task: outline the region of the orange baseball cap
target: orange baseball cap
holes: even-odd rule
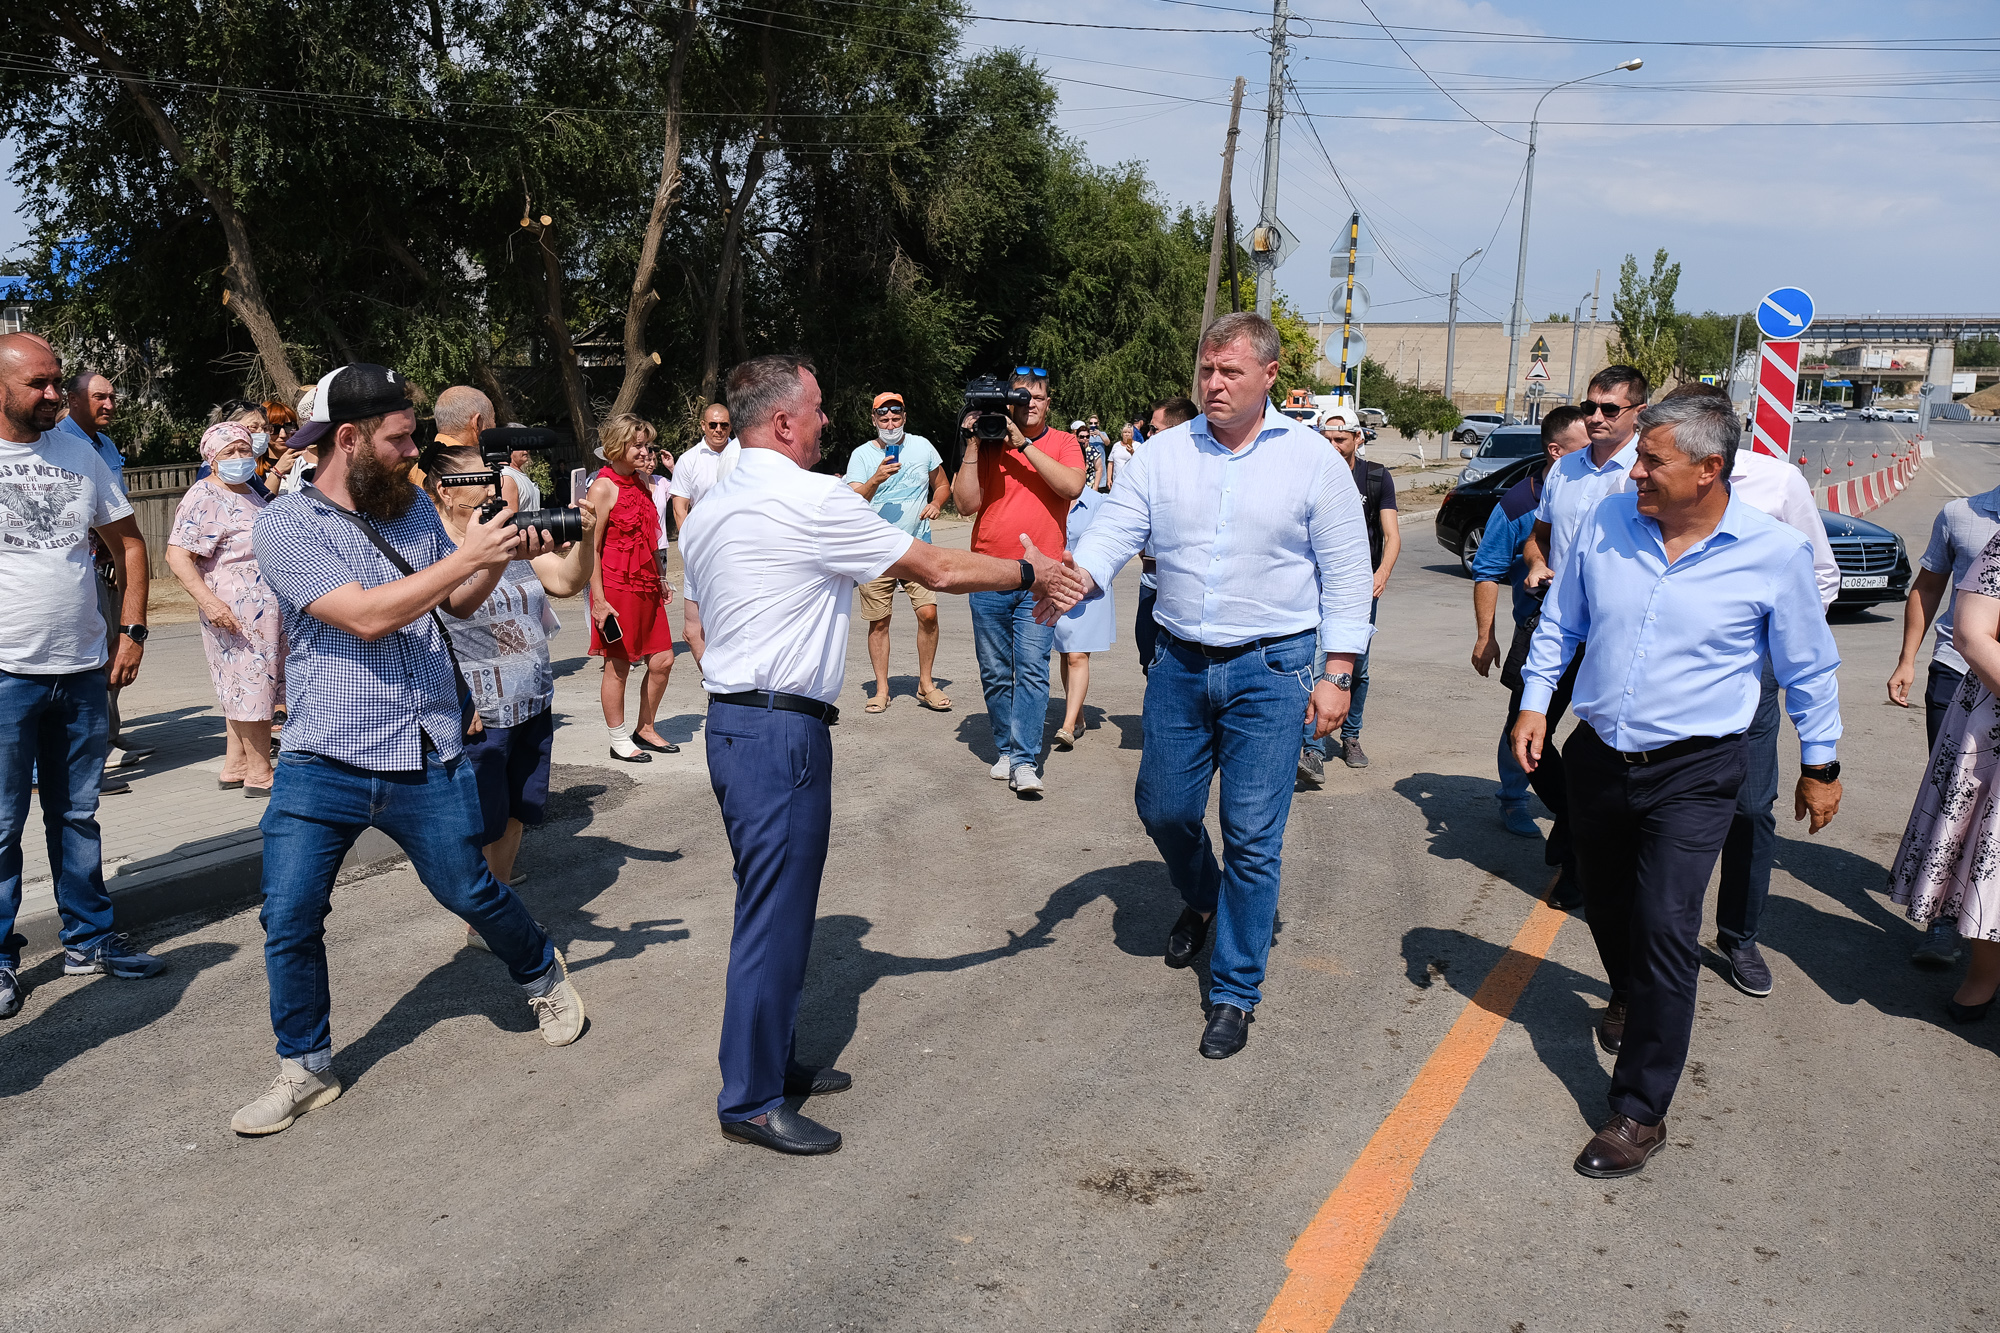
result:
[[[904,403],[901,394],[891,391],[886,391],[876,395],[873,401],[873,409],[880,409],[886,405],[893,404],[898,407],[903,407]]]

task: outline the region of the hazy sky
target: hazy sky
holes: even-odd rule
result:
[[[1543,90],[1638,55],[1646,65],[1556,93],[1543,105],[1527,283],[1530,316],[1572,309],[1601,267],[1607,304],[1622,256],[1666,247],[1683,265],[1681,307],[1744,310],[1775,285],[1805,286],[1823,311],[1990,311],[2000,306],[1990,242],[2000,199],[2000,4],[1871,0],[1678,0],[1672,5],[1369,0],[1403,45],[1388,38],[1361,0],[1296,0],[1289,72],[1310,117],[1289,113],[1283,126],[1278,214],[1302,240],[1278,276],[1280,288],[1308,315],[1328,305],[1330,245],[1346,226],[1348,190],[1364,212],[1364,248],[1376,251],[1374,320],[1442,319],[1449,272],[1473,249],[1488,251],[1466,269],[1463,319],[1503,318],[1511,295],[1519,231],[1519,179],[1529,115]],[[1243,228],[1255,221],[1261,181],[1271,7],[1246,0],[971,0],[970,45],[1022,47],[1057,79],[1063,124],[1100,164],[1138,159],[1169,202],[1213,205],[1232,77],[1248,81],[1234,192]],[[24,238],[11,185],[0,184],[0,254]]]

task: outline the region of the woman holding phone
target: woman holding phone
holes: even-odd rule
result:
[[[659,518],[647,474],[637,467],[644,450],[649,450],[656,433],[644,419],[628,413],[612,417],[600,427],[602,453],[609,465],[591,482],[585,501],[597,518],[591,537],[597,556],[590,578],[591,637],[590,654],[605,659],[600,698],[608,730],[611,758],[632,763],[651,762],[651,752],[677,753],[679,748],[659,735],[654,722],[674,659],[672,635],[665,609],[673,591],[661,581],[657,557]],[[637,728],[626,723],[625,698],[631,665],[636,659],[646,664]]]

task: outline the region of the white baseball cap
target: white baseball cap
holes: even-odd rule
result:
[[[1351,407],[1342,405],[1327,409],[1323,412],[1320,427],[1323,431],[1338,424],[1349,430],[1360,430],[1360,421],[1357,412]]]

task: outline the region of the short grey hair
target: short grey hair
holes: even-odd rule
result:
[[[1203,355],[1217,351],[1239,338],[1247,339],[1257,359],[1265,364],[1280,361],[1282,347],[1281,337],[1271,321],[1253,312],[1234,312],[1217,318],[1201,336],[1198,351]]]
[[[768,424],[779,410],[798,402],[803,396],[802,373],[817,371],[809,358],[791,354],[776,354],[758,357],[738,364],[728,374],[726,398],[734,429],[738,435]]]
[[[1743,428],[1732,403],[1710,396],[1668,397],[1642,410],[1638,416],[1637,429],[1641,437],[1658,428],[1673,427],[1675,447],[1695,462],[1716,454],[1724,458],[1724,479],[1732,474]]]
[[[494,408],[488,395],[474,387],[465,385],[456,385],[448,388],[439,395],[434,407],[433,416],[437,432],[456,435],[465,430],[476,414],[490,425],[494,422]]]

